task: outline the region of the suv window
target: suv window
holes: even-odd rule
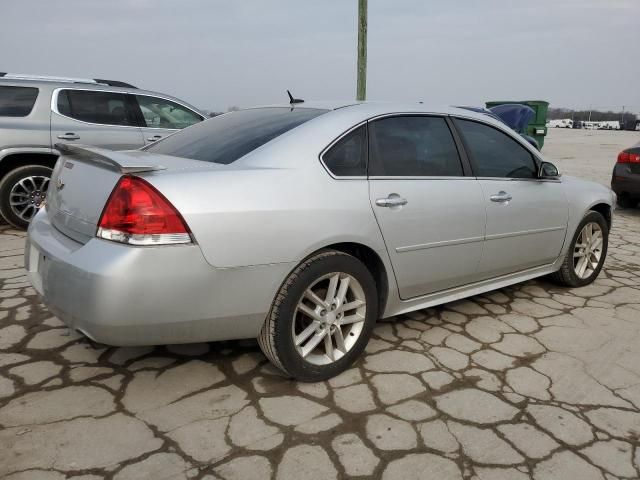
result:
[[[537,170],[535,161],[531,153],[519,143],[508,135],[490,126],[469,120],[455,119],[456,125],[461,132],[473,163],[476,176],[481,177],[522,178],[537,178]]]
[[[222,164],[229,164],[292,129],[326,112],[324,109],[272,107],[242,110],[218,116],[166,137],[162,140],[144,149],[156,153]]]
[[[367,150],[367,130],[366,125],[357,128],[342,138],[329,149],[322,157],[324,163],[331,173],[337,176],[366,176]]]
[[[57,106],[58,112],[63,115],[85,122],[108,125],[136,126],[135,116],[127,104],[127,98],[125,94],[120,93],[97,91],[73,90],[63,90],[58,93]]]
[[[33,87],[5,86],[0,86],[0,116],[13,117],[24,117],[30,114],[35,103],[38,93],[38,89]]]
[[[417,116],[400,116],[384,118],[369,123],[370,141],[370,160],[369,175],[374,176],[463,176],[463,169],[455,143],[445,119],[441,117]]]
[[[140,107],[144,120],[144,126],[153,128],[176,129],[181,129],[202,121],[202,117],[188,109],[174,102],[159,98],[142,95],[135,95]]]

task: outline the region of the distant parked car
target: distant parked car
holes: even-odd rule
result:
[[[551,120],[547,123],[547,127],[550,128],[573,128],[573,124],[574,124],[573,120],[569,119],[561,119],[557,120]]]
[[[15,227],[25,228],[45,199],[50,175],[59,154],[54,144],[84,144],[100,146],[114,150],[136,149],[156,141],[178,130],[203,120],[205,115],[185,102],[166,95],[138,89],[124,82],[99,79],[77,79],[0,73],[0,214]]]
[[[625,208],[635,207],[640,201],[640,142],[633,146],[624,150],[618,155],[616,164],[613,171],[611,183],[611,188],[617,195],[617,202],[620,207]]]
[[[52,177],[51,195],[30,224],[25,259],[29,278],[46,305],[69,326],[102,343],[116,345],[171,344],[257,337],[264,354],[281,370],[302,381],[320,381],[346,370],[364,350],[377,320],[456,300],[547,274],[564,286],[577,287],[592,283],[605,261],[614,194],[610,189],[595,183],[559,175],[557,169],[512,129],[487,115],[457,108],[433,109],[421,104],[333,103],[302,103],[243,110],[220,115],[135,152],[115,152],[93,147],[65,146]]]

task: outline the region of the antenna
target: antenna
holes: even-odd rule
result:
[[[289,97],[290,103],[290,104],[294,105],[292,104],[304,103],[304,101],[305,100],[301,99],[294,98],[289,90],[287,90],[287,93]]]

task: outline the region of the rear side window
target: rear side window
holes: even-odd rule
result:
[[[441,117],[415,116],[386,117],[369,123],[370,143],[370,159],[369,176],[463,176],[463,169],[455,143],[445,119]]]
[[[181,129],[202,121],[202,117],[182,106],[174,102],[159,98],[142,95],[135,95],[144,120],[144,126],[152,128],[175,129]]]
[[[72,90],[63,90],[58,93],[57,104],[57,108],[59,113],[77,120],[91,123],[107,125],[134,126],[137,124],[132,110],[127,103],[127,98],[125,94],[120,93],[96,91]]]
[[[169,136],[157,143],[149,146],[145,150],[156,153],[222,164],[229,164],[292,129],[328,111],[323,109],[273,107],[243,110],[229,113],[215,117]]]
[[[367,130],[365,125],[357,128],[342,138],[331,147],[322,157],[322,159],[328,170],[335,176],[366,176],[367,150]]]
[[[469,120],[455,119],[456,124],[462,135],[474,165],[474,172],[477,177],[517,178],[537,178],[537,169],[532,154],[518,142],[506,134],[490,126]]]
[[[38,89],[33,87],[7,86],[0,86],[0,116],[11,117],[24,117],[30,114],[35,103],[38,93]]]

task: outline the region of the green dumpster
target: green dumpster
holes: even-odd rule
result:
[[[529,106],[535,111],[535,115],[526,127],[526,134],[536,139],[541,150],[544,143],[544,138],[547,134],[546,121],[549,102],[541,100],[527,100],[525,101],[494,101],[486,102],[486,109],[497,106],[497,105],[512,104],[523,104]]]

